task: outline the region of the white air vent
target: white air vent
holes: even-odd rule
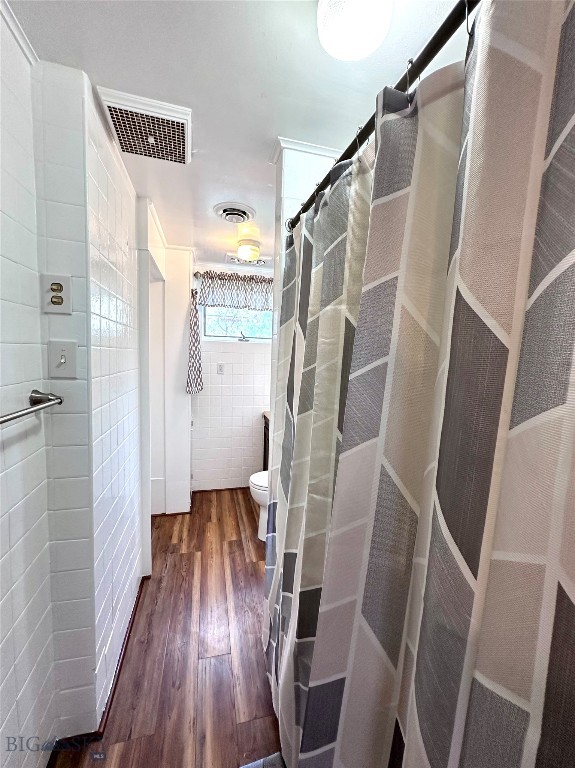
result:
[[[108,120],[122,151],[147,157],[185,164],[191,161],[191,110],[177,106],[104,88],[98,87],[98,93],[105,107]]]
[[[251,207],[242,203],[234,202],[222,202],[213,207],[215,214],[229,223],[234,224],[240,224],[254,219],[255,215],[255,210]]]

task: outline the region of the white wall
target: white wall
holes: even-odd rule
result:
[[[141,544],[140,509],[138,331],[138,273],[135,244],[135,193],[122,162],[92,101],[88,96],[87,105],[88,150],[87,156],[90,252],[91,340],[90,344],[93,447],[92,459],[93,481],[95,613],[96,619],[96,693],[98,718],[102,714],[114,676],[121,648],[139,585]]]
[[[46,434],[44,416],[34,415],[0,428],[0,681],[1,765],[20,766],[27,755],[5,752],[6,737],[22,734],[37,735],[42,741],[53,735],[56,703],[51,598]],[[40,270],[36,233],[36,192],[34,159],[31,68],[34,60],[32,53],[19,45],[4,16],[10,11],[2,3],[0,19],[0,81],[2,101],[0,151],[1,188],[0,211],[0,409],[2,413],[25,407],[31,388],[42,388],[42,340],[39,309],[38,274]],[[48,754],[29,753],[26,765],[44,765]]]
[[[150,575],[152,571],[151,522],[152,509],[156,512],[165,512],[165,478],[162,470],[161,481],[163,485],[161,495],[162,509],[157,509],[157,483],[152,481],[152,469],[157,470],[156,454],[160,451],[164,457],[163,406],[164,354],[163,345],[163,311],[160,324],[152,314],[152,286],[160,282],[162,293],[165,280],[165,239],[152,202],[147,198],[138,197],[136,201],[136,235],[138,270],[139,374],[140,392],[140,465],[141,487],[141,538],[142,542],[141,561],[143,575]],[[157,423],[152,434],[152,420],[159,411],[162,415],[161,449],[159,447]],[[162,339],[161,360],[155,350],[157,335],[156,324],[161,325]],[[162,383],[161,402],[156,401],[155,382],[159,378]],[[155,494],[151,493],[154,484]]]
[[[160,279],[165,279],[166,241],[160,221],[152,201],[146,198],[146,227],[147,241],[145,245],[138,243],[139,248],[146,248],[150,253],[155,263]]]
[[[164,361],[165,349],[164,343],[165,333],[165,305],[164,300],[165,284],[162,280],[149,284],[150,313],[149,334],[150,362],[150,405],[151,427],[151,510],[152,514],[161,514],[166,512],[165,440],[165,365]]]
[[[271,342],[212,342],[202,341],[203,392],[192,396],[192,414],[194,425],[192,435],[192,452],[193,490],[201,490],[249,486],[250,475],[263,469],[263,410],[269,410]],[[217,374],[217,362],[224,362],[224,375]]]
[[[139,215],[139,247],[144,248],[151,266],[148,290],[149,303],[147,344],[149,353],[149,390],[145,407],[149,408],[151,513],[155,514],[187,512],[190,508],[191,424],[191,402],[186,390],[189,336],[189,313],[192,264],[193,255],[192,250],[167,246],[158,220],[152,206],[148,206],[148,216]],[[141,291],[147,290],[142,282]]]
[[[165,334],[164,349],[165,381],[164,385],[165,459],[165,508],[168,513],[186,512],[190,509],[191,423],[191,397],[186,392],[189,340],[189,316],[192,254],[189,250],[171,249],[166,249],[164,319]]]
[[[185,391],[188,365],[190,292],[193,275],[192,252],[168,247],[165,251],[165,284],[153,283],[150,290],[151,429],[152,433],[152,512],[156,514],[188,511],[190,504],[190,490],[248,486],[251,473],[262,469],[263,443],[263,411],[269,408],[270,362],[271,343],[202,342],[205,390],[199,395],[190,396]],[[216,372],[216,362],[224,362],[226,374],[219,376]],[[194,428],[190,434],[193,407]]]

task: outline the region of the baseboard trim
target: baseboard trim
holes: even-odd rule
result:
[[[116,691],[119,677],[125,658],[127,648],[133,627],[137,610],[141,597],[143,591],[144,583],[150,579],[151,575],[141,576],[137,596],[131,613],[130,618],[121,648],[119,657],[107,702],[102,715],[97,732],[103,737],[111,708]]]
[[[151,575],[141,576],[137,595],[123,641],[108,698],[97,731],[85,733],[56,740],[46,768],[56,768],[58,761],[58,756],[60,752],[80,751],[84,749],[91,743],[102,740],[105,734],[105,730],[116,691],[120,673],[124,662],[127,648],[133,627],[137,610],[139,605],[145,582],[150,579]]]

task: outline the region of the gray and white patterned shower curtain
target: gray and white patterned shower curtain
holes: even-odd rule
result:
[[[322,566],[333,495],[333,485],[341,440],[342,421],[366,248],[373,153],[370,149],[355,161],[338,164],[331,172],[332,184],[288,241],[279,324],[278,358],[272,453],[279,461],[270,465],[271,484],[277,494],[269,508],[268,531],[267,591],[277,597],[267,645],[268,666],[272,673],[272,691],[277,709],[291,713],[281,721],[283,751],[298,750],[300,717],[304,714],[310,658],[313,651],[314,622],[321,593]],[[275,568],[275,551],[281,556],[279,567]]]
[[[336,478],[331,509],[322,509],[322,524],[288,541],[295,491],[304,511],[317,494],[307,474],[319,445],[298,456],[300,420],[288,421],[289,392],[307,392],[305,362],[297,363],[297,319],[306,300],[305,253],[314,258],[319,214],[308,214],[289,251],[294,290],[284,281],[278,387],[276,391],[268,556],[269,637],[264,638],[287,768],[573,768],[575,759],[575,4],[550,0],[484,0],[464,70],[455,64],[422,80],[413,99],[387,88],[378,98],[375,164],[367,251],[347,384],[345,367],[337,372],[342,401],[331,400],[331,418],[342,428],[338,467],[323,477],[322,491]],[[323,391],[315,387],[311,409],[326,418]],[[287,501],[281,476],[290,480]]]

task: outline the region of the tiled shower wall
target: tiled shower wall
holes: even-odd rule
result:
[[[192,438],[192,489],[197,490],[240,487],[248,487],[250,475],[262,469],[263,455],[263,411],[269,409],[271,357],[271,343],[210,342],[202,341],[202,359],[204,390],[200,393],[192,396],[192,417],[193,421]],[[218,362],[224,363],[224,375],[217,374]]]
[[[51,339],[73,340],[79,345],[77,379],[48,379],[46,352],[44,356],[44,390],[56,392],[64,398],[64,404],[44,413],[48,459],[48,504],[56,686],[57,690],[55,736],[91,731],[95,718],[94,646],[94,597],[92,557],[92,530],[89,412],[87,270],[84,129],[83,94],[88,82],[83,72],[40,62],[33,69],[33,85],[39,252],[44,271],[72,276],[72,315],[38,314],[44,345]]]
[[[47,740],[52,734],[57,702],[53,653],[48,506],[47,456],[43,416],[31,416],[0,428],[0,694],[1,764],[12,767],[22,765],[24,754],[5,753],[6,737],[27,734]],[[39,308],[38,276],[40,269],[37,239],[31,72],[33,56],[19,45],[4,16],[10,12],[2,5],[0,17],[1,141],[0,285],[1,289],[0,334],[0,411],[4,413],[24,407],[32,388],[42,388],[42,339]],[[48,756],[31,752],[26,765],[44,764]]]
[[[5,24],[6,5],[2,4],[1,45],[2,105],[2,203],[0,245],[1,306],[0,411],[22,408],[33,386],[63,395],[65,404],[1,429],[0,474],[1,735],[29,735],[44,740],[95,730],[106,699],[139,580],[140,539],[136,267],[134,259],[134,192],[94,105],[91,86],[83,72],[37,62],[15,26]],[[45,315],[40,312],[38,275],[45,271],[72,276],[72,315]],[[78,343],[78,378],[48,380],[46,345],[50,339],[72,340]],[[48,752],[7,752],[1,749],[1,764],[12,767],[46,764]]]
[[[45,381],[45,386],[63,395],[65,404],[47,415],[49,450],[49,508],[54,616],[54,642],[58,688],[59,736],[93,731],[104,708],[137,589],[140,548],[138,434],[138,395],[136,266],[134,245],[135,193],[95,105],[90,82],[81,71],[42,62],[35,67],[36,173],[38,178],[40,243],[48,272],[72,274],[73,298],[71,315],[42,315],[45,337],[77,341],[79,362],[77,379]]]
[[[88,105],[88,154],[87,158],[90,256],[90,278],[93,463],[94,559],[96,629],[96,691],[98,717],[102,714],[110,689],[139,583],[140,529],[140,493],[138,393],[137,267],[134,236],[135,216],[135,193],[118,156],[111,144],[103,124],[93,105]]]

